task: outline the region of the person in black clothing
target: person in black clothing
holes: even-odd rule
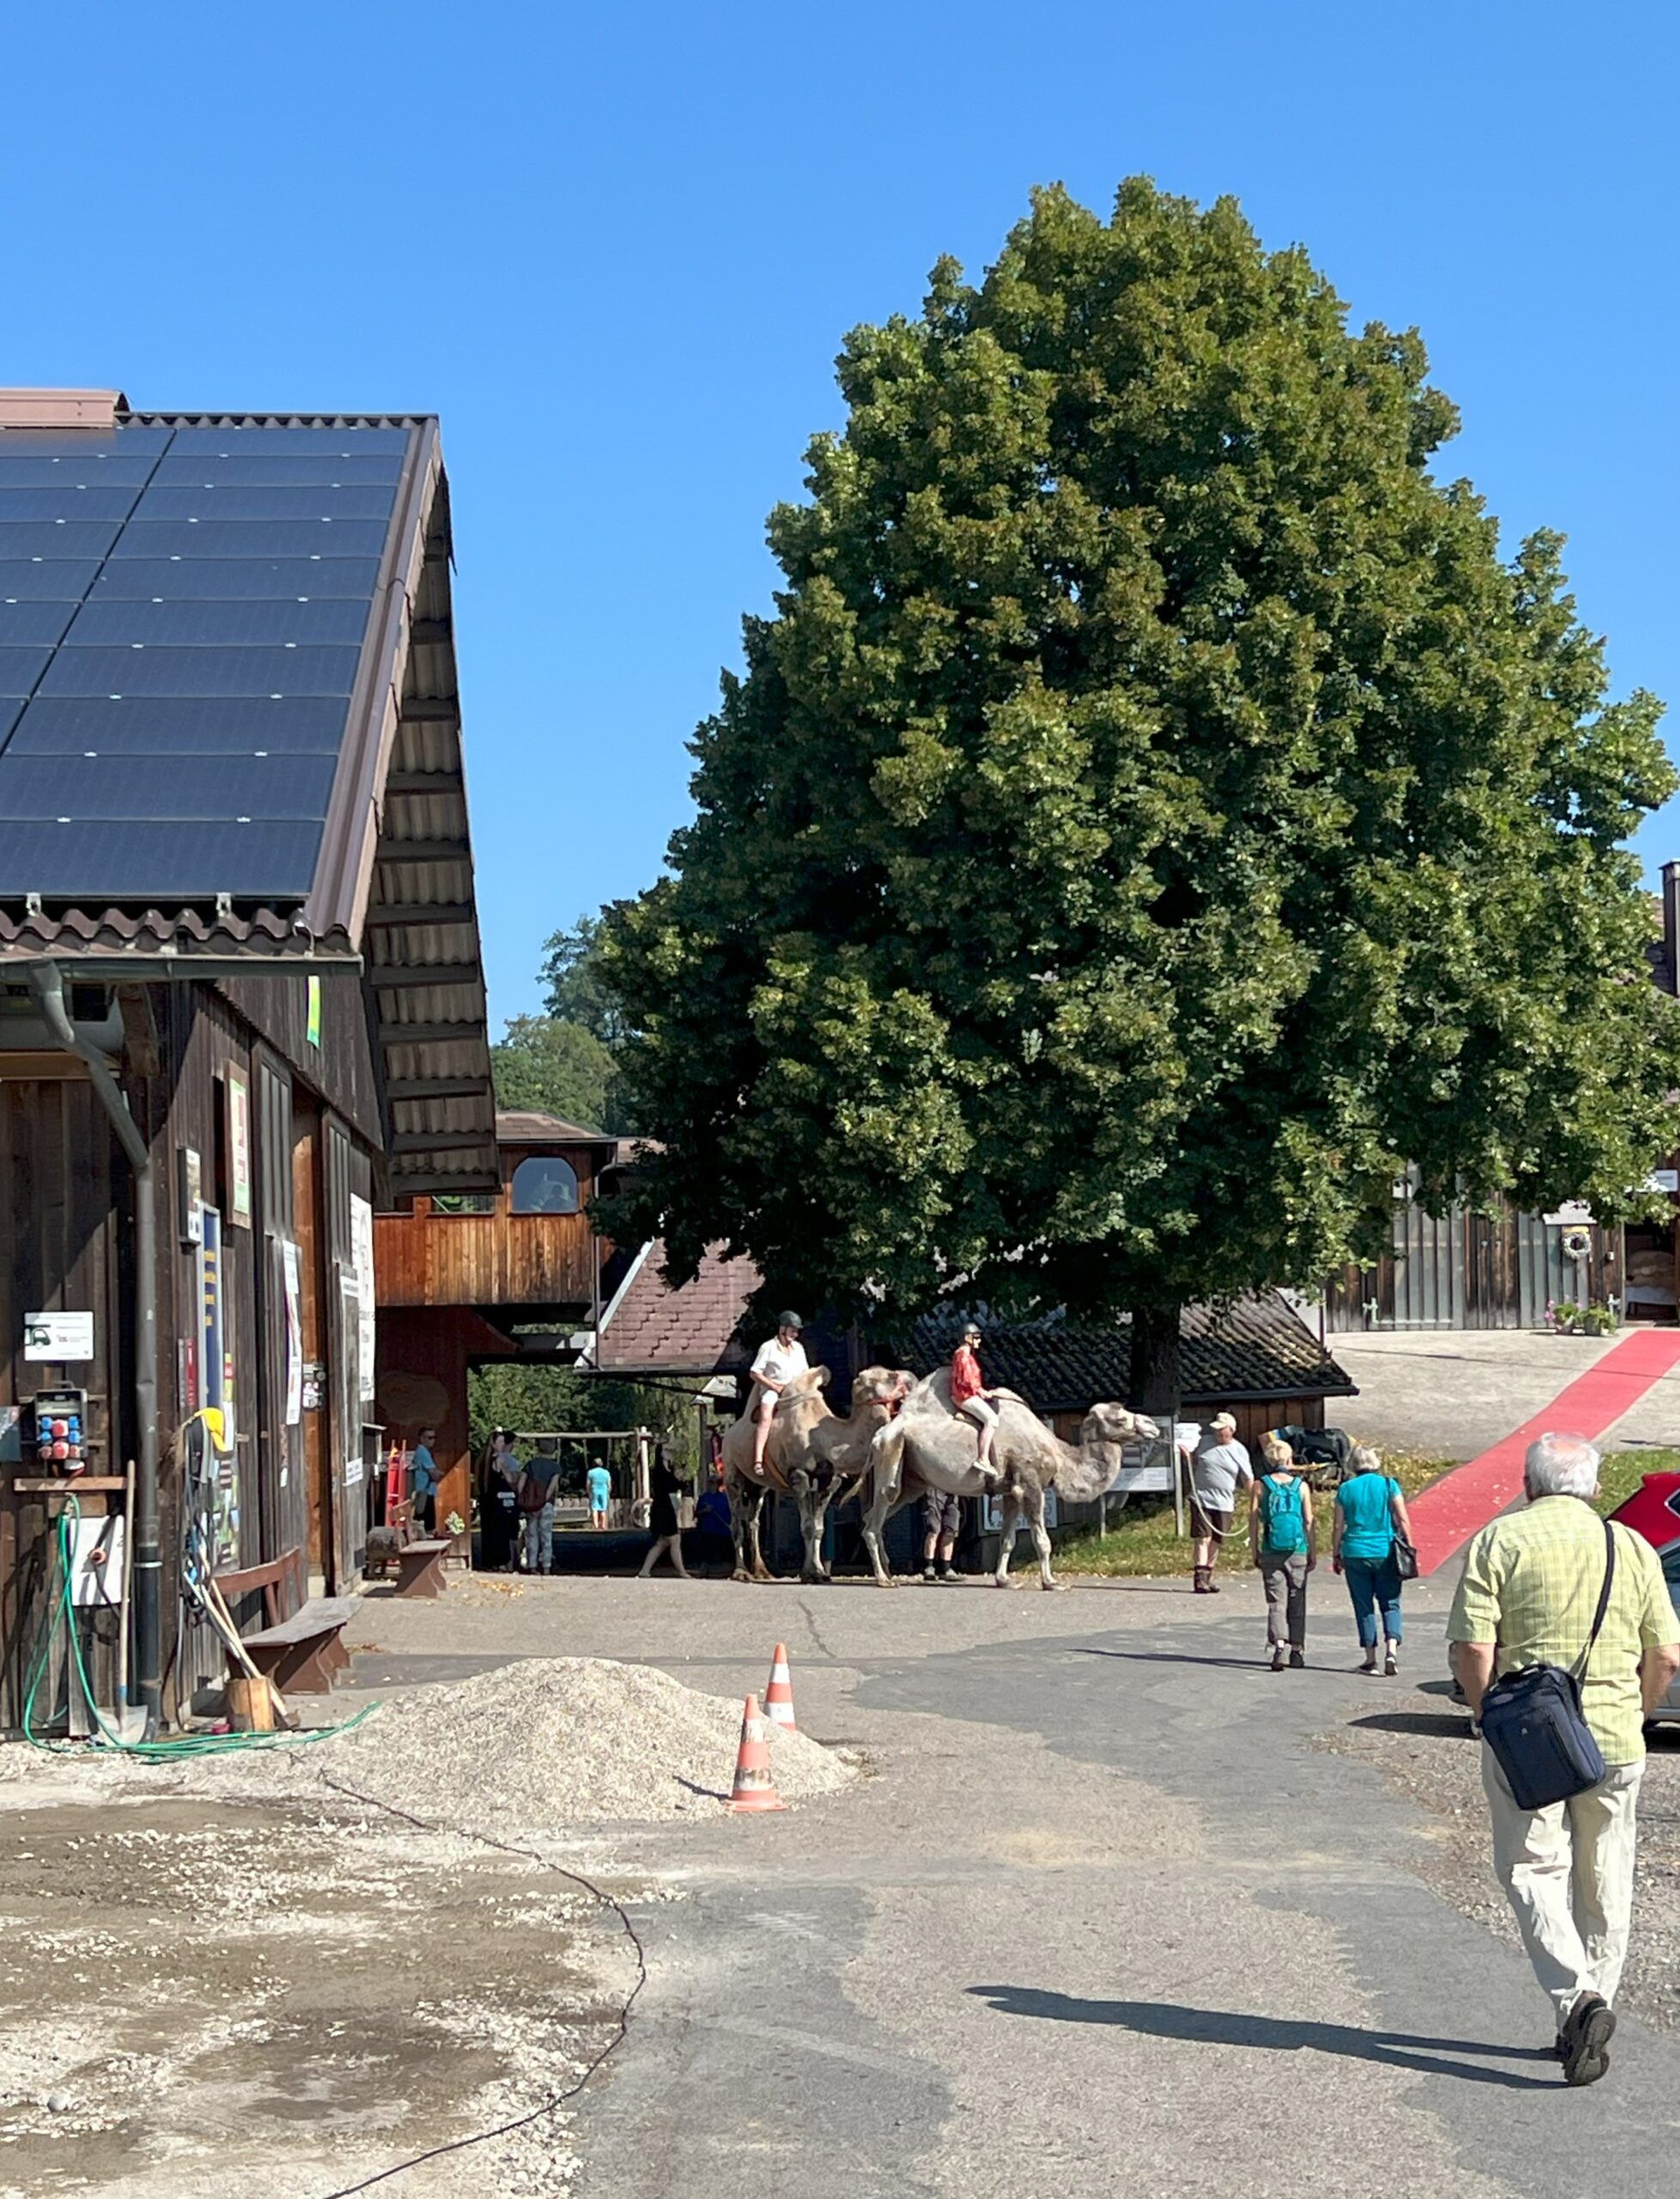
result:
[[[664,1444],[655,1445],[650,1482],[652,1497],[648,1526],[654,1538],[638,1577],[649,1577],[662,1553],[670,1556],[674,1572],[680,1578],[688,1579],[682,1552],[677,1501],[684,1485],[667,1462]]]

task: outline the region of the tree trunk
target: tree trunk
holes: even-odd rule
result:
[[[1179,1307],[1154,1306],[1131,1309],[1131,1405],[1165,1423],[1173,1416],[1181,1402]]]

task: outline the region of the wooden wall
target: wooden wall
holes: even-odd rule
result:
[[[380,1302],[383,1306],[515,1306],[593,1310],[598,1243],[603,1260],[611,1248],[596,1238],[587,1214],[513,1215],[507,1178],[531,1148],[509,1148],[502,1154],[504,1181],[493,1213],[483,1215],[437,1213],[430,1198],[417,1197],[413,1215],[380,1215],[375,1221],[375,1252]],[[581,1207],[595,1193],[588,1148],[557,1148],[569,1160],[579,1176]]]
[[[321,981],[321,1043],[311,1047],[307,1039],[307,982],[302,976],[278,974],[224,982],[216,988],[239,1013],[372,1149],[382,1149],[380,1073],[375,1063],[371,1037],[371,1009],[362,975],[354,971],[323,974]]]
[[[468,1373],[473,1363],[514,1356],[508,1340],[469,1308],[444,1305],[381,1310],[379,1326],[378,1406],[387,1439],[411,1447],[423,1425],[435,1428],[437,1438],[433,1452],[441,1471],[437,1514],[440,1524],[451,1510],[471,1520],[472,1467],[468,1418]]]

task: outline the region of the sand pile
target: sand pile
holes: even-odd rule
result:
[[[195,1790],[320,1795],[322,1777],[436,1824],[510,1831],[604,1820],[665,1820],[719,1813],[730,1789],[740,1729],[741,1703],[701,1693],[649,1667],[590,1658],[528,1659],[459,1683],[428,1686],[387,1702],[351,1733],[301,1749],[196,1763],[185,1776]],[[786,1799],[831,1792],[855,1776],[850,1765],[813,1739],[770,1731],[772,1775]]]

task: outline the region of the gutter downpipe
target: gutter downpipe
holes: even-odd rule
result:
[[[51,960],[28,964],[23,971],[43,1019],[58,1048],[81,1059],[133,1171],[136,1225],[135,1406],[138,1422],[133,1522],[134,1668],[136,1696],[145,1718],[145,1739],[155,1738],[161,1721],[161,1555],[158,1502],[156,1242],[154,1182],[149,1147],[103,1056],[94,1044],[77,1037],[66,1010],[60,967]]]

